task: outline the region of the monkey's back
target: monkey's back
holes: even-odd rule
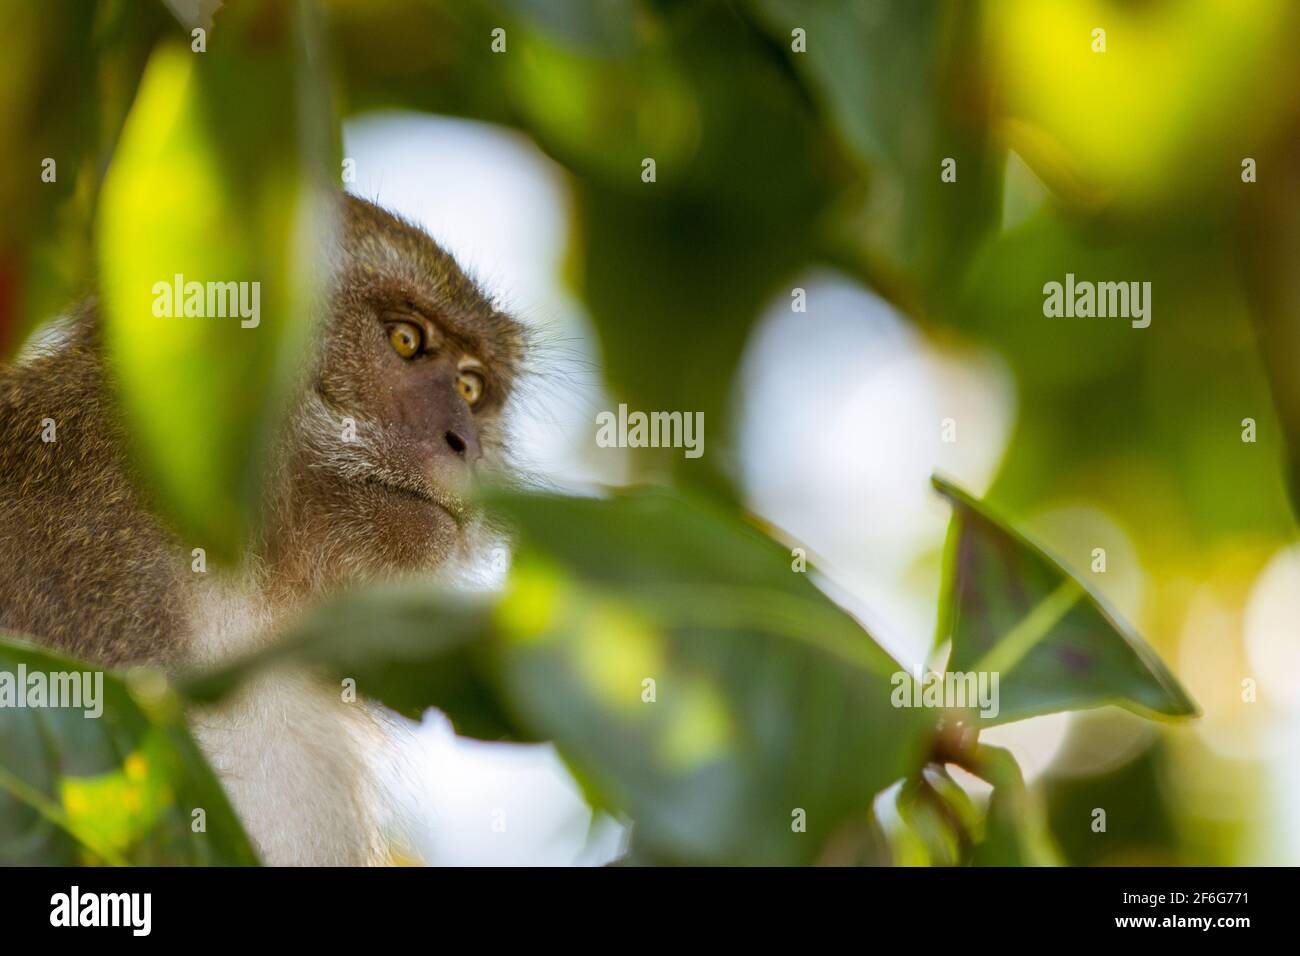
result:
[[[70,324],[67,343],[14,365],[0,364],[0,629],[27,635],[73,656],[110,664],[171,662],[183,646],[188,587],[186,553],[149,510],[130,473],[122,435],[106,391],[94,317],[88,312]]]

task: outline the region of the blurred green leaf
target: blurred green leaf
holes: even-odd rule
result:
[[[953,866],[961,863],[965,849],[966,824],[955,806],[936,790],[924,776],[919,775],[904,783],[897,794],[896,807],[906,831],[894,833],[894,856],[896,864],[904,866]]]
[[[867,812],[872,796],[919,765],[931,728],[930,715],[890,706],[890,678],[899,668],[857,624],[790,566],[789,553],[755,529],[699,504],[641,490],[605,500],[526,496],[495,501],[519,532],[522,548],[515,588],[501,610],[512,639],[503,660],[503,679],[513,705],[533,728],[553,739],[596,796],[636,821],[638,843],[661,859],[683,862],[790,863],[813,862],[831,833],[852,815]],[[806,833],[792,831],[797,810],[806,821]],[[647,679],[654,680],[655,701],[643,701]]]
[[[678,452],[643,450],[634,460],[642,475],[670,471],[683,483],[723,490],[731,456],[731,385],[750,330],[767,304],[788,298],[797,273],[811,261],[826,206],[851,174],[790,72],[756,32],[738,28],[734,12],[720,4],[674,5],[647,16],[635,51],[620,57],[586,55],[556,42],[550,33],[524,34],[523,54],[506,63],[511,95],[541,146],[576,172],[571,274],[596,326],[609,385],[616,398],[637,409],[703,412],[711,450],[701,460],[685,461]],[[643,161],[655,160],[655,181],[643,182]]]
[[[518,560],[507,591],[487,616],[481,606],[414,589],[362,597],[314,616],[280,657],[291,656],[328,665],[333,674],[358,673],[358,688],[385,701],[445,707],[462,731],[492,735],[522,727],[527,737],[553,740],[597,805],[630,814],[642,855],[671,862],[780,864],[813,862],[845,827],[868,812],[872,796],[922,764],[934,715],[890,705],[891,675],[900,669],[857,624],[790,566],[789,553],[753,527],[703,505],[655,492],[627,492],[602,500],[507,494],[493,499],[520,534]],[[257,665],[247,662],[224,674],[205,677],[189,689],[208,700]]]
[[[256,865],[256,858],[224,794],[186,728],[177,702],[160,675],[153,674],[134,685],[103,671],[102,715],[87,718],[87,708],[0,706],[0,863],[11,865],[137,864],[142,865]],[[0,671],[18,683],[20,675],[72,673],[100,671],[5,637],[0,640]],[[192,813],[199,808],[205,812],[205,832],[194,832]]]
[[[436,706],[449,715],[458,733],[483,739],[527,740],[527,734],[510,719],[498,700],[487,650],[492,625],[490,601],[443,592],[391,586],[350,594],[314,608],[266,651],[227,667],[192,677],[183,683],[181,692],[196,702],[213,702],[228,693],[254,672],[283,661],[294,661],[326,671],[331,679],[353,678],[358,693],[378,700],[399,712],[417,718],[427,707]]]
[[[0,0],[0,142],[6,143],[6,162],[11,172],[0,181],[0,205],[6,212],[0,223],[0,360],[10,355],[40,323],[54,317],[93,288],[92,219],[101,179],[152,45],[172,24],[160,5],[58,0],[36,5],[19,0]]]
[[[866,4],[850,0],[826,0],[810,3],[793,0],[753,0],[748,4],[820,106],[823,120],[867,172],[870,180],[868,204],[854,224],[864,233],[853,237],[870,257],[884,259],[891,268],[905,272],[927,296],[937,296],[959,278],[964,262],[999,219],[1004,151],[990,134],[991,84],[982,48],[983,3],[919,3],[897,0]],[[948,157],[956,161],[956,182],[941,181],[941,163]],[[795,52],[792,31],[803,30],[805,51]]]
[[[999,674],[999,713],[983,722],[1003,723],[1038,714],[1114,703],[1147,714],[1186,716],[1198,714],[1198,708],[1151,647],[1123,626],[1093,593],[1048,555],[997,518],[983,505],[938,476],[933,485],[952,503],[954,511],[948,539],[944,587],[937,642],[952,640],[947,672],[986,672]]]
[[[1063,200],[1150,209],[1156,203],[1198,214],[1205,192],[1230,193],[1243,144],[1259,144],[1282,111],[1294,109],[1295,98],[1272,96],[1278,78],[1295,70],[1289,41],[1300,24],[1300,10],[1288,0],[1258,0],[1247,14],[1217,0],[1139,4],[1053,4],[1032,0],[1003,0],[988,5],[984,59],[997,84],[999,112],[1006,118],[1000,131]],[[1101,25],[1110,38],[1104,56],[1094,51],[1089,34]],[[1141,152],[1128,148],[1137,139],[1144,143]],[[1245,102],[1258,103],[1257,109],[1242,111]]]
[[[973,849],[972,863],[977,866],[1055,866],[1061,863],[1058,852],[1051,839],[1041,807],[1035,797],[1027,791],[1019,766],[1009,752],[998,748],[982,745],[977,750],[978,771],[981,777],[993,784],[986,812],[982,836]]]
[[[601,0],[595,4],[587,0],[489,0],[488,7],[509,17],[526,20],[558,41],[599,54],[616,55],[628,53],[633,47],[639,0]]]
[[[195,54],[182,45],[161,45],[152,56],[107,178],[100,207],[98,240],[106,345],[136,455],[157,496],[187,540],[218,560],[233,561],[248,537],[258,499],[264,451],[305,346],[318,240],[329,231],[316,189],[327,180],[329,122],[319,91],[325,84],[308,69],[313,33],[298,4],[226,9],[213,28],[207,53]],[[258,292],[259,315],[247,318],[228,303],[225,317],[186,315],[184,301],[161,301],[164,288],[174,288],[179,275],[185,283],[247,283]],[[203,307],[218,305],[209,294]]]
[[[1251,317],[1257,331],[1259,355],[1268,376],[1280,428],[1286,439],[1286,472],[1293,516],[1300,516],[1300,282],[1293,264],[1300,245],[1300,149],[1296,129],[1289,129],[1258,160],[1272,172],[1263,183],[1251,183],[1240,202],[1241,270],[1251,302]],[[1257,411],[1251,418],[1263,419]]]
[[[1071,724],[1070,733],[1048,772],[1037,781],[1054,840],[1070,866],[1127,865],[1192,865],[1195,859],[1179,845],[1179,809],[1172,805],[1168,785],[1172,761],[1169,745],[1155,735],[1136,753],[1100,774],[1069,772],[1076,751],[1111,753],[1116,750],[1113,734],[1118,714],[1109,717],[1102,712]],[[1233,818],[1227,814],[1214,826],[1198,827],[1197,843],[1214,845],[1217,830],[1231,828]],[[1099,829],[1097,810],[1105,811],[1104,829]],[[1220,857],[1214,862],[1230,866],[1234,859]],[[1183,812],[1195,812],[1189,806]]]
[[[396,108],[475,118],[502,124],[518,123],[504,92],[501,56],[491,53],[492,29],[503,25],[498,15],[489,13],[483,0],[460,0],[454,3],[357,0],[323,0],[332,58],[337,68],[340,99],[344,113]]]

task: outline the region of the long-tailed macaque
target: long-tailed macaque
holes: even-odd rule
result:
[[[72,656],[113,666],[148,664],[172,670],[213,664],[268,641],[286,617],[325,592],[380,576],[432,569],[465,555],[475,538],[476,517],[463,495],[479,461],[502,448],[501,415],[525,355],[526,331],[490,301],[425,232],[363,200],[346,197],[343,208],[327,307],[315,323],[316,346],[267,471],[259,539],[239,570],[196,575],[190,566],[193,542],[181,541],[149,501],[147,486],[133,474],[126,433],[112,400],[95,300],[81,304],[62,325],[57,341],[0,368],[0,629],[26,635]],[[276,673],[251,683],[223,706],[194,713],[197,734],[265,861],[274,864],[358,864],[383,858],[383,805],[369,763],[383,749],[382,714],[374,706],[342,703],[339,692],[304,674]],[[55,440],[41,440],[52,421]]]

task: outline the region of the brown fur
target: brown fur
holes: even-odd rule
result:
[[[186,628],[183,613],[191,577],[185,553],[145,504],[144,495],[130,478],[122,452],[122,431],[106,399],[94,305],[88,302],[71,323],[71,342],[56,355],[45,355],[12,368],[0,368],[0,628],[36,636],[69,655],[116,665],[128,662],[162,663],[178,655]],[[41,441],[44,420],[55,422],[55,442]]]

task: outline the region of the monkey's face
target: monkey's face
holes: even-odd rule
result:
[[[485,458],[501,447],[500,418],[523,356],[523,327],[495,307],[442,249],[420,230],[363,201],[347,199],[335,289],[308,403],[297,424],[287,534],[316,539],[305,543],[323,560],[360,572],[426,567],[446,557],[466,540],[472,515],[464,500],[467,487]]]

